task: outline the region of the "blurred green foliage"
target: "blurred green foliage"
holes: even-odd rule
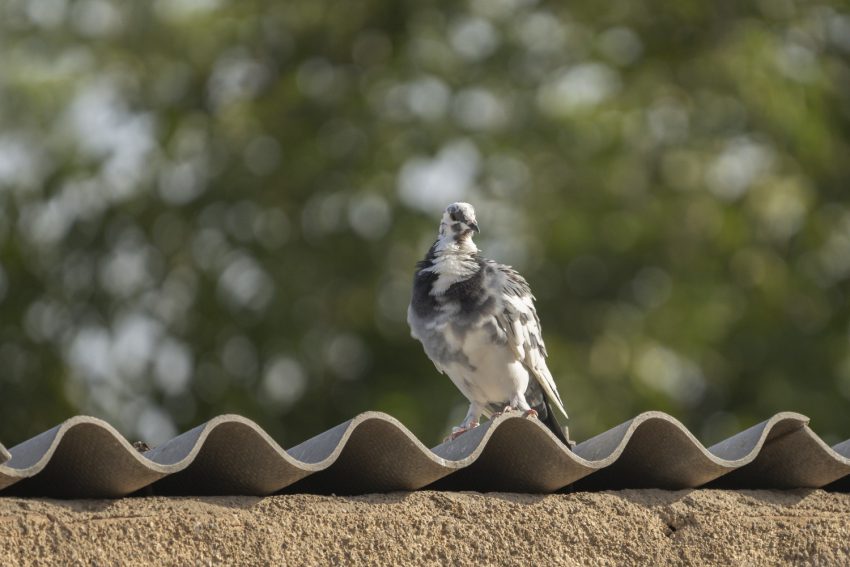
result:
[[[435,443],[464,414],[465,402],[447,378],[438,374],[407,330],[405,318],[413,267],[433,239],[443,206],[461,198],[477,206],[484,254],[523,271],[537,296],[552,368],[572,419],[573,434],[579,441],[649,409],[667,410],[710,443],[782,410],[803,411],[828,441],[850,436],[850,197],[850,10],[845,2],[777,0],[722,2],[472,0],[454,2],[156,0],[147,3],[98,0],[9,0],[0,6],[0,437],[12,445],[78,412],[104,417],[128,436],[158,443],[219,413],[236,412],[254,419],[284,445],[291,445],[368,409],[390,412],[428,443]]]

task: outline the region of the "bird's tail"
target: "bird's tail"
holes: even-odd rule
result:
[[[575,446],[575,442],[569,439],[569,430],[568,426],[561,426],[554,416],[554,413],[548,401],[544,401],[546,415],[541,420],[544,425],[553,432],[556,437],[570,449],[571,449]]]

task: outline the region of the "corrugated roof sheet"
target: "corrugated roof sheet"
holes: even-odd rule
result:
[[[672,489],[705,486],[736,488],[776,488],[825,487],[838,490],[850,489],[850,439],[831,448],[808,427],[808,417],[786,411],[707,449],[680,422],[661,412],[647,412],[568,450],[539,421],[505,414],[453,440],[429,449],[399,422],[387,414],[368,412],[362,414],[286,451],[255,423],[237,415],[222,415],[142,454],[107,423],[81,415],[12,448],[6,463],[0,455],[0,493],[71,498],[124,496],[142,490],[175,495],[206,494],[265,495],[280,491],[349,494],[423,489],[529,492],[650,487]]]

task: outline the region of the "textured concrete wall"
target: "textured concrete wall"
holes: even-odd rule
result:
[[[0,497],[0,565],[86,564],[109,565],[281,564],[296,565],[370,564],[589,565],[681,565],[850,564],[850,494],[819,491],[628,490],[611,492],[539,495],[432,492],[400,493],[351,497],[288,495],[269,497],[140,498],[68,501]]]

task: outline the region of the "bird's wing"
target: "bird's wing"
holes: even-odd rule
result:
[[[519,361],[523,363],[542,388],[548,401],[566,418],[567,414],[553,378],[546,364],[547,353],[542,336],[541,325],[533,303],[534,299],[528,284],[522,276],[510,267],[499,265],[497,270],[501,276],[501,289],[502,309],[495,314],[496,320],[507,336],[507,341]]]
[[[437,322],[433,321],[429,323],[423,321],[419,321],[414,314],[412,305],[408,307],[407,321],[411,331],[411,336],[419,341],[424,345],[427,340],[426,335],[429,330],[432,332],[437,329]],[[430,355],[427,346],[425,349],[426,354],[441,374],[445,374],[445,369],[439,361]]]

